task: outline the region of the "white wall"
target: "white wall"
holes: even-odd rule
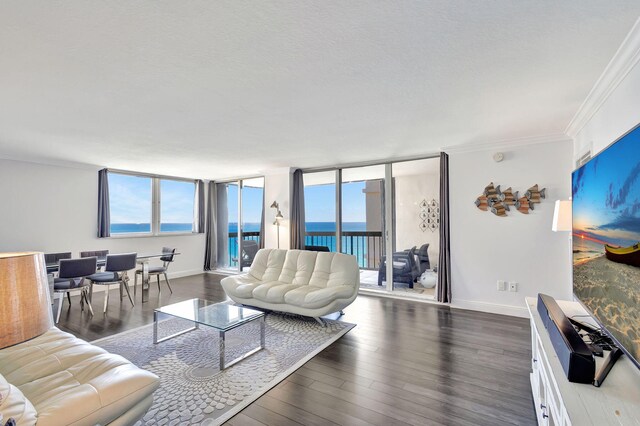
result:
[[[0,252],[30,250],[48,252],[72,251],[75,258],[79,251],[108,249],[113,253],[124,252],[157,253],[164,246],[176,247],[180,254],[170,268],[170,276],[176,277],[202,272],[204,255],[204,234],[130,238],[97,238],[97,168],[71,168],[0,159],[0,199],[2,203],[0,210]]]
[[[287,250],[290,246],[289,234],[290,218],[291,176],[292,170],[288,168],[282,168],[265,172],[265,248],[277,248],[278,234],[278,230],[277,226],[273,225],[276,214],[276,210],[270,207],[273,201],[277,201],[284,218],[281,222],[279,229],[279,247]]]
[[[523,298],[542,292],[560,299],[569,299],[571,295],[569,238],[567,233],[554,233],[551,229],[555,199],[568,199],[570,192],[570,176],[572,160],[572,148],[570,140],[561,140],[554,142],[504,149],[505,160],[497,164],[491,157],[496,150],[450,153],[450,200],[451,246],[453,306],[512,315],[527,316]],[[473,203],[490,182],[501,185],[503,189],[510,186],[521,194],[534,184],[547,188],[547,199],[535,206],[535,210],[526,215],[512,209],[506,217],[498,217],[491,213],[479,210]],[[497,280],[514,281],[519,283],[518,293],[497,291]]]

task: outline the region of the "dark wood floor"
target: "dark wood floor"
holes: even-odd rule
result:
[[[345,309],[343,320],[357,324],[355,328],[230,420],[227,425],[408,425],[496,425],[535,424],[529,381],[530,337],[528,321],[523,319],[448,308],[429,304],[359,295],[355,303]],[[111,293],[109,310],[105,316],[101,313],[103,294],[93,294],[96,314],[93,318],[79,310],[79,298],[73,298],[71,310],[63,309],[59,327],[84,339],[93,340],[152,322],[154,307],[196,297],[217,301],[226,300],[217,275],[204,274],[172,280],[174,293],[170,295],[163,282],[163,291],[159,300],[156,286],[152,289],[149,303],[139,303],[139,292],[135,308],[125,299],[119,302],[116,289]]]

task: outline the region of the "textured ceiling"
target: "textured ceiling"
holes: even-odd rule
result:
[[[421,1],[169,1],[5,0],[0,3],[0,157],[49,162],[70,162],[191,177],[213,178],[254,174],[270,169],[292,166],[308,167],[433,153],[446,146],[561,133],[640,14],[640,1],[571,0]]]

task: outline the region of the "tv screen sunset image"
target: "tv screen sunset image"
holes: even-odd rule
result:
[[[575,294],[637,362],[640,357],[640,128],[638,127],[574,172],[572,178],[573,210],[573,277]]]

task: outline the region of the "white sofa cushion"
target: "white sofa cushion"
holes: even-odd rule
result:
[[[285,260],[287,250],[269,249],[261,249],[255,256],[251,266],[249,274],[262,282],[277,281],[281,273]]]
[[[227,278],[234,278],[231,280],[227,280],[227,286],[226,291],[238,297],[245,298],[249,298],[253,297],[253,290],[260,285],[264,283],[250,274],[245,275],[237,275]]]
[[[289,250],[286,254],[285,261],[282,268],[278,281],[285,283],[300,285],[308,285],[314,270],[316,262],[317,252],[296,250]]]
[[[298,285],[285,283],[278,281],[274,281],[272,282],[262,283],[253,290],[252,297],[259,300],[270,303],[285,303],[285,294],[294,289],[299,287]]]
[[[0,372],[7,381],[19,388],[37,411],[37,426],[60,425],[83,425],[108,424],[152,394],[159,384],[158,378],[150,372],[140,369],[119,355],[111,354],[102,349],[81,340],[56,328],[52,328],[42,335],[17,345],[0,350]]]
[[[288,304],[305,308],[315,309],[327,305],[339,299],[347,299],[353,295],[353,288],[350,286],[335,286],[323,288],[312,286],[300,286],[284,294],[284,301]]]
[[[28,426],[35,425],[37,420],[37,414],[35,409],[32,404],[17,387],[11,384],[0,374],[0,409],[3,419],[0,423],[4,423],[10,418],[15,419],[17,424],[21,426],[23,425]]]

